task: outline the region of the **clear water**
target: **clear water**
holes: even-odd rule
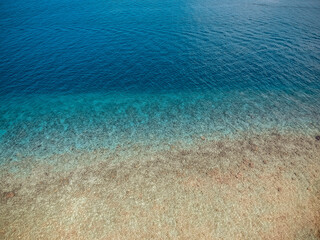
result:
[[[35,155],[40,156],[79,149],[114,148],[138,143],[159,147],[172,143],[190,143],[201,136],[208,138],[231,136],[240,132],[254,133],[272,129],[283,131],[300,131],[312,134],[320,132],[320,0],[146,0],[142,1],[122,0],[55,0],[43,1],[1,0],[0,5],[0,154],[2,162],[15,158],[20,155]]]

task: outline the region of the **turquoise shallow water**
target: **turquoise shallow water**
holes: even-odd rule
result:
[[[152,147],[159,149],[166,148],[171,144],[191,144],[203,136],[207,139],[215,139],[223,137],[235,137],[244,134],[258,134],[268,130],[279,131],[283,133],[294,132],[309,134],[317,134],[320,127],[320,105],[313,99],[319,99],[320,95],[314,95],[310,100],[305,93],[296,91],[292,94],[280,90],[266,91],[261,92],[244,90],[245,91],[229,91],[201,93],[193,92],[158,94],[120,94],[80,94],[55,96],[57,95],[39,95],[26,98],[14,98],[10,104],[2,104],[0,110],[2,115],[1,140],[1,156],[8,160],[16,160],[23,156],[47,156],[51,154],[69,152],[75,150],[93,150],[101,148],[114,149],[118,147],[129,147],[137,144]]]
[[[190,144],[201,136],[212,138],[231,136],[241,133],[260,133],[266,130],[300,132],[316,135],[320,129],[320,2],[315,0],[299,1],[278,0],[268,1],[251,0],[247,1],[232,0],[224,1],[209,0],[139,1],[62,1],[58,0],[46,1],[33,0],[28,2],[3,0],[1,4],[0,13],[1,34],[0,45],[0,161],[14,160],[21,155],[41,156],[81,149],[112,148],[137,144],[150,145],[157,148],[173,143]]]

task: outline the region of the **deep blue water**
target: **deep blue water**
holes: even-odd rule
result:
[[[320,0],[137,0],[42,0],[1,0],[0,5],[0,154],[1,160],[13,159],[19,155],[41,155],[78,149],[113,148],[119,145],[143,143],[159,146],[173,142],[191,142],[203,135],[209,138],[231,135],[240,132],[260,132],[268,129],[301,131],[312,134],[320,132]]]

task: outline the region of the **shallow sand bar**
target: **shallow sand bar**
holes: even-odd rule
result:
[[[52,156],[45,161],[29,158],[3,165],[1,169],[0,239],[7,239],[320,239],[320,142],[312,136],[285,134],[269,132],[262,135],[246,136],[236,139],[226,139],[211,141],[201,138],[189,147],[178,145],[171,145],[166,149],[156,151],[149,147],[136,146],[131,149],[117,149],[112,152],[105,149],[99,149],[91,152],[75,151],[71,153]]]

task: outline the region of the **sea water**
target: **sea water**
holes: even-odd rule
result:
[[[91,150],[102,148],[110,149],[137,144],[160,148],[169,144],[191,144],[195,139],[206,138],[233,137],[240,133],[255,134],[270,130],[284,132],[302,132],[308,134],[317,134],[320,130],[320,2],[316,0],[139,0],[51,0],[47,1],[39,0],[21,1],[1,0],[0,8],[0,162],[15,160],[19,156],[41,156],[72,151],[76,149]]]

